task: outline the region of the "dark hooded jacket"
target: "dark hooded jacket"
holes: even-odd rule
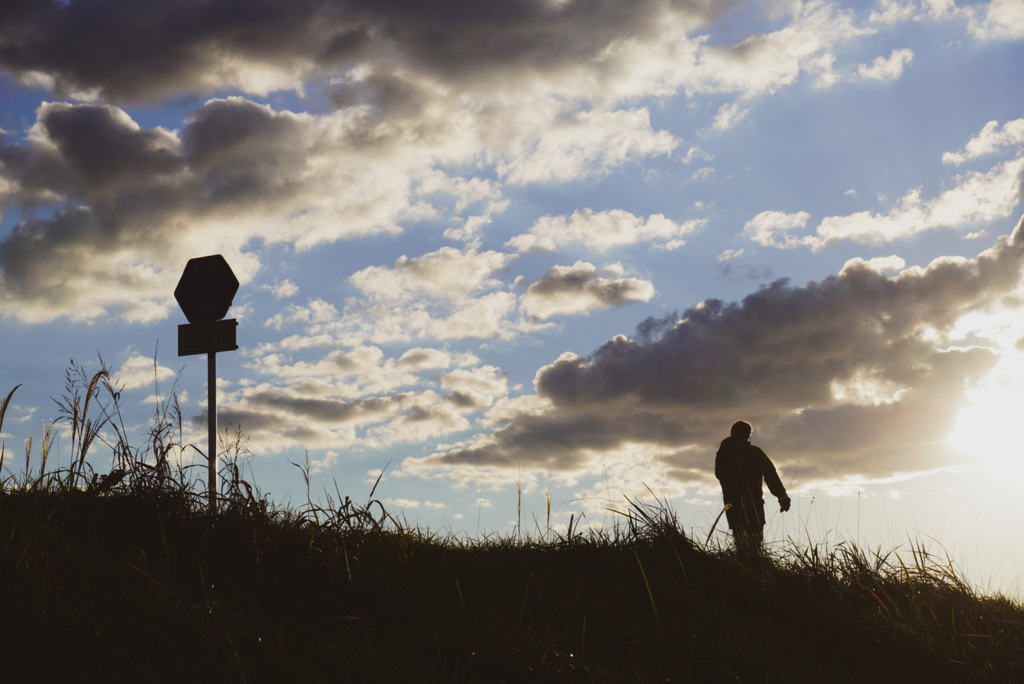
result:
[[[767,484],[770,492],[781,499],[787,496],[785,488],[778,475],[775,467],[763,450],[741,437],[730,436],[722,441],[716,456],[715,473],[721,484],[725,504],[731,504],[734,515],[730,516],[730,523],[740,512],[750,526],[755,523],[761,526],[765,524],[764,503],[762,489],[762,481]]]

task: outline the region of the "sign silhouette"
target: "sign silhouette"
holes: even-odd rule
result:
[[[226,316],[240,283],[222,255],[218,254],[189,259],[173,294],[189,323],[196,323],[221,320]]]
[[[237,320],[233,319],[223,320],[231,306],[240,283],[221,254],[189,259],[173,294],[189,323],[178,326],[178,356],[207,353],[208,365],[208,491],[210,512],[217,512],[217,458],[218,454],[217,429],[216,352],[238,349],[236,341]]]
[[[238,350],[236,331],[238,323],[235,319],[184,324],[178,325],[178,356],[193,355]]]
[[[189,259],[173,294],[189,322],[178,327],[178,356],[237,350],[236,331],[237,323],[234,319],[222,320],[229,310],[239,286],[239,282],[223,256],[218,254]]]

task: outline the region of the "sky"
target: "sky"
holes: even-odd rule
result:
[[[983,590],[1022,595],[1024,556],[1019,499],[1024,467],[1017,429],[1024,390],[1024,82],[1024,1],[493,0],[9,0],[0,7],[0,394],[12,396],[1,434],[8,454],[21,454],[55,417],[71,360],[89,374],[109,366],[127,427],[143,435],[161,401],[178,396],[189,442],[205,452],[206,356],[177,357],[177,326],[186,322],[172,294],[189,258],[221,253],[241,283],[228,316],[237,320],[239,350],[217,354],[218,425],[244,436],[246,475],[277,504],[300,507],[313,500],[374,497],[411,526],[478,539],[516,529],[534,537],[615,524],[628,500],[664,501],[696,539],[728,543],[713,466],[715,451],[734,420],[748,420],[794,499],[790,513],[767,502],[769,544],[854,544],[906,557],[916,543],[951,561]],[[67,423],[57,423],[56,463],[71,459]],[[101,473],[112,458],[100,442],[89,458]],[[8,476],[24,468],[19,456],[3,465]]]

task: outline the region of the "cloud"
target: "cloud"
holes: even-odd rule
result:
[[[875,58],[871,66],[863,65],[858,66],[858,77],[865,80],[884,81],[897,80],[902,74],[904,69],[913,60],[913,51],[909,49],[894,49],[888,58],[880,56]]]
[[[385,301],[406,301],[420,295],[449,300],[463,298],[485,288],[493,287],[496,283],[491,277],[494,272],[505,267],[513,255],[492,251],[479,253],[473,249],[462,251],[448,246],[438,250],[412,259],[402,255],[391,267],[369,267],[353,274],[349,279],[360,291],[374,299]]]
[[[869,17],[869,23],[874,24],[889,25],[910,21],[960,19],[966,21],[969,33],[978,40],[1012,40],[1024,37],[1024,10],[1016,0],[991,0],[987,2],[958,4],[953,0],[924,0],[920,2],[902,2],[898,0],[881,0],[877,10],[872,11]]]
[[[858,26],[855,15],[827,2],[793,3],[781,29],[748,37],[731,46],[708,44],[707,31],[733,3],[669,3],[658,0],[635,0],[627,5],[571,0],[564,2],[476,3],[471,0],[446,0],[432,3],[351,1],[342,7],[327,0],[270,0],[256,6],[236,0],[210,5],[156,0],[141,6],[128,0],[100,3],[17,3],[0,9],[0,68],[29,83],[66,93],[118,102],[153,102],[173,94],[238,92],[262,95],[278,90],[302,90],[309,81],[327,78],[332,101],[339,107],[362,106],[388,118],[420,116],[433,100],[423,84],[448,92],[492,92],[506,84],[510,93],[563,93],[563,97],[593,99],[602,105],[643,94],[667,96],[683,85],[689,92],[739,92],[748,98],[792,84],[801,73],[826,74],[835,60],[834,46],[875,31],[873,25]],[[1013,3],[996,2],[988,11],[984,31],[1014,26]]]
[[[802,2],[789,5],[791,15],[789,24],[776,31],[748,36],[734,45],[723,48],[711,45],[702,48],[693,72],[683,85],[688,93],[729,92],[740,94],[744,100],[773,93],[793,84],[804,74],[812,75],[819,86],[830,86],[839,80],[833,69],[835,59],[834,48],[855,38],[873,34],[875,29],[869,26],[859,26],[853,13],[826,2]],[[720,112],[723,124],[741,109],[735,108],[731,113],[729,109]]]
[[[169,379],[176,375],[173,370],[155,363],[153,358],[139,355],[133,355],[124,361],[120,369],[113,373],[112,383],[117,389],[130,390],[152,385],[157,382]]]
[[[942,159],[943,163],[959,165],[974,159],[997,152],[1007,147],[1024,145],[1024,119],[1017,119],[1006,122],[1001,128],[997,121],[988,121],[976,137],[970,140],[960,152],[944,152]]]
[[[712,125],[712,129],[717,130],[727,130],[746,118],[750,113],[750,108],[735,102],[724,104],[720,107],[717,112]]]
[[[509,161],[497,165],[498,172],[509,184],[518,185],[536,183],[564,182],[611,169],[628,159],[669,153],[678,145],[678,141],[666,131],[652,131],[649,112],[645,109],[605,112],[580,112],[567,121],[559,122],[554,129],[543,133],[536,143]]]
[[[352,300],[346,308],[345,314],[325,329],[345,344],[366,341],[382,344],[420,340],[455,340],[471,338],[482,339],[514,337],[521,327],[510,318],[517,306],[517,299],[514,293],[498,291],[480,295],[474,299],[466,298],[453,302],[437,302],[421,299],[398,308],[386,304]]]
[[[742,233],[761,246],[768,246],[785,249],[791,248],[805,244],[802,240],[793,237],[789,232],[805,226],[811,216],[806,212],[800,212],[792,214],[776,211],[764,211],[745,223]]]
[[[327,470],[336,463],[340,455],[337,451],[332,450],[328,450],[321,459],[314,460],[309,463],[309,475],[315,475]]]
[[[743,280],[766,281],[773,279],[774,275],[773,269],[767,265],[757,263],[751,259],[739,264],[739,259],[744,256],[745,250],[741,248],[737,250],[726,250],[717,257],[719,271],[726,278],[732,280]]]
[[[265,350],[247,364],[248,368],[265,376],[281,380],[306,383],[306,391],[315,395],[327,394],[348,399],[395,391],[400,388],[416,386],[421,382],[420,373],[445,369],[451,365],[452,360],[449,354],[441,350],[421,347],[407,350],[398,358],[387,358],[379,347],[371,345],[358,345],[346,350],[333,349],[315,361],[295,360],[287,353]]]
[[[170,93],[234,88],[258,94],[297,86],[303,79],[327,72],[341,72],[360,62],[407,64],[424,75],[443,76],[454,82],[538,72],[554,72],[597,59],[630,38],[642,43],[656,40],[664,25],[692,30],[711,18],[711,6],[701,2],[675,6],[652,0],[638,0],[628,6],[589,2],[492,4],[482,5],[463,0],[430,3],[400,2],[384,5],[364,0],[349,2],[342,7],[325,0],[269,1],[256,6],[243,2],[198,5],[159,0],[142,5],[125,0],[102,3],[8,3],[0,14],[0,25],[4,26],[5,49],[0,54],[0,67],[24,76],[50,79],[58,89],[94,90],[107,99],[154,99]]]
[[[351,275],[350,282],[365,296],[348,298],[342,313],[332,320],[307,327],[307,334],[314,336],[326,333],[342,344],[409,342],[415,340],[448,340],[515,336],[523,327],[511,317],[517,306],[517,297],[497,275],[504,274],[508,264],[516,255],[493,251],[480,252],[471,244],[463,250],[447,247],[414,258],[400,257],[391,267],[373,266]]]
[[[542,321],[557,315],[573,315],[587,312],[593,309],[614,306],[621,306],[631,301],[648,301],[656,294],[653,285],[648,281],[635,278],[623,278],[624,270],[618,263],[599,269],[588,262],[578,261],[572,266],[553,266],[538,280],[529,286],[521,302],[520,308],[527,316]]]
[[[1010,40],[1024,38],[1024,9],[1019,2],[1012,0],[991,0],[990,2],[976,8],[971,21],[969,29],[973,35],[982,40]]]
[[[0,209],[22,213],[13,231],[0,244],[0,294],[5,316],[39,322],[65,315],[78,321],[118,314],[131,321],[157,321],[174,307],[169,294],[185,260],[200,249],[224,253],[244,284],[261,266],[252,241],[309,249],[324,243],[398,231],[420,219],[440,216],[452,222],[445,236],[471,244],[509,201],[501,195],[507,185],[574,181],[677,148],[679,140],[652,125],[650,108],[633,104],[638,98],[721,92],[741,98],[720,110],[732,121],[749,110],[747,101],[793,83],[803,74],[832,74],[835,46],[876,30],[828,2],[796,3],[788,13],[768,18],[780,29],[724,45],[711,42],[709,31],[729,3],[601,2],[474,3],[467,0],[387,5],[357,0],[340,7],[327,0],[203,3],[109,1],[21,3],[0,8],[0,69],[24,80],[50,86],[56,96],[89,94],[97,104],[46,103],[23,143],[6,139],[0,147]],[[336,110],[312,114],[288,112],[236,96],[203,100],[178,129],[143,128],[116,104],[157,101],[168,96],[237,93],[263,95],[282,89],[322,99]],[[656,215],[645,220],[606,212],[587,219],[604,222],[602,248],[648,240],[658,249],[677,249],[701,221],[677,223]],[[521,240],[523,249],[549,249],[548,242],[540,232]],[[433,336],[460,335],[431,315]],[[636,236],[616,239],[606,230],[617,221]],[[496,312],[510,303],[495,293],[484,307]],[[464,178],[449,171],[475,164],[480,173]],[[898,58],[877,62],[878,74],[891,72]]]
[[[372,448],[379,448],[398,443],[416,443],[467,430],[470,426],[469,422],[461,413],[458,406],[430,390],[419,393],[404,395],[398,398],[401,414],[391,421],[370,427],[363,438],[363,443]]]
[[[358,430],[367,426],[398,419],[401,414],[401,405],[392,397],[372,397],[350,400],[329,396],[309,396],[301,391],[307,387],[277,387],[263,385],[255,388],[248,388],[240,393],[227,393],[218,407],[220,424],[228,426],[237,426],[248,436],[259,443],[262,450],[274,452],[297,445],[310,450],[350,447],[360,443]]]
[[[0,177],[15,190],[6,192],[5,204],[21,206],[25,216],[0,243],[0,263],[5,314],[28,320],[46,320],[60,315],[91,319],[114,307],[127,307],[125,315],[134,320],[155,320],[165,316],[173,301],[169,295],[185,261],[196,253],[222,252],[244,284],[259,267],[256,255],[241,248],[255,237],[271,242],[289,241],[301,249],[323,242],[400,229],[396,223],[424,210],[411,204],[410,178],[428,163],[398,154],[381,159],[353,151],[358,146],[359,118],[341,114],[318,116],[282,112],[238,98],[204,103],[181,132],[142,129],[122,111],[111,106],[42,104],[26,145],[0,145]]]
[[[666,330],[659,338],[615,336],[588,358],[566,353],[537,372],[533,399],[495,406],[501,413],[494,430],[467,445],[408,460],[402,468],[471,480],[477,467],[483,477],[493,477],[496,471],[523,466],[539,472],[579,472],[596,467],[610,451],[629,448],[656,449],[686,478],[708,470],[715,446],[730,422],[741,416],[754,422],[762,439],[773,444],[784,464],[800,461],[803,481],[818,481],[850,475],[885,476],[947,465],[951,456],[937,447],[964,399],[964,389],[990,369],[997,358],[993,349],[959,345],[950,337],[957,322],[970,314],[991,309],[1020,284],[1024,258],[1024,222],[975,259],[942,257],[925,267],[902,268],[898,258],[848,262],[839,274],[799,288],[778,280],[732,305],[710,299],[678,316],[644,322],[643,329]]]
[[[622,210],[595,212],[590,209],[575,212],[570,216],[545,216],[537,220],[527,233],[514,237],[505,244],[521,253],[537,251],[555,251],[564,246],[579,243],[600,251],[606,251],[614,247],[642,242],[652,242],[656,246],[676,248],[685,244],[682,238],[703,226],[706,220],[700,219],[677,223],[660,214],[654,214],[645,219]]]
[[[434,509],[442,509],[447,507],[446,504],[427,501],[404,499],[386,498],[383,503],[400,508],[417,509],[421,508]]]
[[[416,371],[443,369],[449,367],[452,362],[451,356],[441,350],[417,347],[408,350],[402,354],[398,361],[398,365],[403,368],[409,368]]]
[[[138,177],[162,176],[179,172],[183,165],[178,138],[171,132],[159,127],[145,131],[119,108],[107,105],[71,105],[64,103],[43,103],[37,111],[37,122],[28,130],[28,140],[35,144],[38,154],[31,155],[21,148],[4,148],[4,166],[20,176],[19,181],[54,192],[73,188],[84,193],[100,193]]]
[[[64,315],[77,319],[95,318],[119,307],[130,320],[159,320],[173,306],[170,294],[183,262],[199,250],[223,252],[243,284],[259,269],[256,253],[242,248],[256,238],[269,244],[287,242],[302,250],[327,242],[401,230],[401,224],[441,212],[421,199],[441,194],[452,195],[456,214],[484,203],[484,214],[469,219],[448,237],[467,240],[508,205],[495,181],[450,177],[433,168],[434,164],[467,160],[481,148],[462,144],[475,137],[474,128],[444,116],[453,105],[436,114],[440,128],[433,137],[424,133],[432,122],[419,119],[408,124],[411,137],[394,122],[378,121],[358,107],[325,115],[296,114],[235,97],[205,102],[179,131],[142,128],[122,110],[110,105],[43,104],[25,145],[0,143],[0,208],[19,208],[25,216],[0,243],[0,295],[8,304],[4,314],[36,322]],[[427,282],[432,264],[485,270],[511,257],[494,252],[466,253],[442,250],[389,268],[370,268],[353,276],[352,282],[380,300],[388,287],[417,289],[423,295],[438,294],[444,277],[436,273],[434,286]],[[615,140],[585,127],[578,129],[602,158],[578,157],[572,174],[594,173],[636,152],[636,138],[614,127],[625,120],[613,113],[607,129]],[[539,160],[540,146],[524,157],[504,156],[496,164],[523,170]],[[692,227],[669,224],[652,232],[684,234]],[[557,148],[556,156],[566,160],[567,149]],[[667,240],[669,248],[682,244],[681,240]],[[647,220],[651,230],[660,217]],[[112,283],[110,273],[122,274]]]
[[[506,375],[496,366],[484,365],[471,353],[454,354],[440,348],[416,347],[390,357],[380,347],[369,345],[330,349],[311,356],[307,347],[294,354],[268,345],[252,353],[246,367],[252,380],[224,392],[220,401],[222,423],[239,426],[252,440],[270,453],[293,447],[312,450],[351,447],[374,449],[400,443],[414,443],[468,430],[471,418],[507,397],[509,389]],[[327,468],[329,458],[317,467]]]
[[[468,430],[470,423],[465,415],[482,412],[507,395],[507,382],[499,369],[489,366],[455,369],[442,375],[431,374],[444,361],[434,349],[396,359],[365,358],[361,367],[347,367],[340,375],[335,367],[345,365],[345,359],[364,356],[361,349],[348,354],[333,352],[317,363],[293,362],[273,354],[250,366],[268,380],[223,393],[220,408],[221,423],[238,426],[265,451],[274,452],[289,448],[334,449],[341,447],[377,449],[400,443],[414,443]]]
[[[843,216],[829,216],[822,219],[812,235],[796,236],[791,232],[804,228],[811,216],[806,212],[788,213],[771,210],[762,212],[745,223],[743,234],[758,244],[779,249],[806,247],[816,251],[832,243],[844,240],[877,245],[939,228],[963,229],[979,222],[988,222],[1008,218],[1024,197],[1022,178],[1024,171],[1024,156],[996,164],[987,172],[974,171],[954,177],[954,186],[942,192],[932,200],[924,200],[920,188],[909,191],[887,214],[865,211]],[[1016,120],[1007,123],[1000,131],[996,122],[991,122],[958,153],[945,153],[943,162],[958,164],[1024,141],[1024,126]]]
[[[909,2],[901,2],[901,0],[881,0],[877,5],[878,9],[872,10],[869,16],[869,23],[874,24],[891,25],[913,20],[918,18],[919,8],[915,3]]]
[[[601,269],[582,261],[571,267],[553,267],[519,298],[501,278],[516,255],[494,251],[481,252],[472,244],[463,249],[444,247],[415,258],[402,256],[390,266],[367,267],[350,276],[350,282],[364,296],[347,298],[343,312],[324,300],[312,300],[305,306],[293,305],[265,323],[279,329],[286,324],[299,323],[305,325],[305,334],[284,340],[278,348],[290,350],[336,344],[353,346],[422,340],[452,340],[470,338],[509,338],[536,328],[551,316],[579,314],[598,308],[621,305],[631,301],[648,301],[655,293],[650,281],[626,277],[623,267],[614,264]],[[633,227],[670,236],[678,233],[680,227],[654,216],[645,225],[639,221]],[[517,320],[513,316],[517,309],[527,316]]]
[[[298,286],[288,278],[282,281],[275,280],[273,285],[265,286],[273,295],[277,299],[284,299],[292,297],[298,294],[299,290]]]
[[[447,398],[459,407],[467,409],[478,410],[489,408],[494,402],[508,394],[508,383],[505,374],[498,367],[488,365],[469,369],[455,369],[444,376],[441,383],[442,388],[449,392]]]
[[[471,178],[453,177],[439,170],[435,169],[426,173],[419,181],[417,188],[417,194],[425,196],[435,193],[443,193],[456,199],[455,211],[460,212],[466,209],[471,204],[485,201],[492,203],[501,199],[501,185],[492,180],[476,177]]]
[[[847,261],[839,275],[849,272],[853,272],[859,270],[870,270],[881,274],[889,271],[896,272],[902,271],[906,266],[906,262],[900,257],[894,255],[886,257],[878,257],[865,260],[861,258],[855,258]]]
[[[846,239],[869,244],[877,244],[938,228],[962,228],[976,222],[991,221],[1008,217],[1021,200],[1021,175],[1024,170],[1024,157],[998,164],[986,173],[972,172],[957,179],[957,186],[942,193],[932,201],[923,201],[918,190],[913,190],[901,199],[899,205],[884,215],[867,212],[859,212],[851,215],[826,217],[818,226],[816,235],[799,241],[816,249],[831,242]]]
[[[299,337],[294,336],[287,338],[281,342],[281,347],[294,350],[307,347],[324,346],[324,338],[322,334],[312,332],[324,324],[336,320],[339,314],[337,308],[333,305],[321,299],[310,299],[305,306],[293,304],[287,306],[285,311],[276,314],[264,322],[264,326],[280,330],[285,324],[298,322],[306,325],[309,334]]]

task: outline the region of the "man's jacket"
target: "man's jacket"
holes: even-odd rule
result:
[[[763,450],[749,443],[746,439],[731,436],[723,440],[716,456],[715,473],[721,484],[724,502],[741,511],[750,523],[756,522],[761,525],[765,524],[764,502],[762,492],[762,480],[766,483],[771,493],[777,497],[786,497],[786,491],[773,464]]]

